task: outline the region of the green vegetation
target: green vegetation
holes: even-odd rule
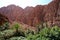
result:
[[[39,33],[34,35],[30,34],[29,35],[28,37],[27,35],[27,39],[30,40],[60,40],[60,28],[56,26],[55,26],[51,28],[48,28],[46,27],[41,30],[40,31]]]
[[[5,22],[4,24],[0,26],[0,31],[2,31],[8,29],[9,29],[9,22]]]
[[[60,27],[56,26],[50,27],[46,27],[45,25],[45,27],[41,29],[41,26],[40,25],[38,26],[37,27],[38,30],[36,34],[33,33],[35,32],[29,29],[24,32],[22,28],[21,29],[21,25],[20,25],[17,23],[16,22],[13,26],[13,29],[8,29],[9,26],[8,23],[3,24],[6,25],[4,27],[6,28],[1,30],[3,31],[0,31],[0,40],[60,40]]]

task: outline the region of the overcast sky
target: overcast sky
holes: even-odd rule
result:
[[[6,6],[12,4],[14,4],[20,6],[20,7],[25,8],[27,6],[33,6],[40,5],[44,5],[49,3],[53,0],[0,0],[0,7]]]

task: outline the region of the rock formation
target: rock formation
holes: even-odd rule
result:
[[[60,12],[58,12],[60,5],[59,7],[60,3],[60,0],[53,0],[52,2],[48,4],[45,8],[45,19],[44,19],[47,23],[49,25],[53,25],[51,26],[56,25],[60,24],[58,16],[60,13]],[[58,19],[57,20],[57,18],[58,18]]]
[[[10,24],[11,23],[14,21],[20,22],[26,24],[30,25],[31,26],[35,26],[41,23],[45,23],[45,21],[48,25],[49,26],[57,25],[60,26],[59,23],[60,25],[60,0],[54,0],[47,5],[38,5],[35,7],[27,7],[24,9],[21,8],[21,7],[13,5],[8,5],[10,6],[0,8],[0,12],[1,14],[6,16],[9,20]]]
[[[0,26],[4,24],[4,23],[8,21],[8,18],[0,14]]]

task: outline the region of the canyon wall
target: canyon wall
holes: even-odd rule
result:
[[[5,22],[9,21],[7,17],[1,14],[0,15],[0,26],[4,24]]]
[[[59,23],[60,25],[60,0],[53,0],[53,1],[46,5],[38,5],[35,7],[27,7],[24,9],[21,8],[21,7],[13,5],[9,5],[6,7],[4,7],[0,8],[0,14],[1,14],[7,17],[10,23],[14,22],[15,21],[26,24],[30,26],[35,26],[41,23],[47,23],[49,27],[50,26],[56,25],[60,26]]]

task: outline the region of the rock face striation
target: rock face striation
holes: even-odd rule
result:
[[[60,25],[60,0],[54,0],[47,5],[38,5],[35,7],[27,7],[24,9],[21,8],[21,7],[13,5],[8,5],[10,6],[0,8],[0,14],[5,15],[8,19],[10,23],[11,23],[15,21],[20,22],[26,24],[30,26],[35,26],[41,23],[47,23],[49,27],[50,26],[56,25],[60,26],[59,23]]]
[[[0,14],[0,26],[4,24],[5,22],[9,21],[8,18]]]
[[[60,25],[60,0],[53,0],[52,2],[48,4],[45,8],[45,13],[46,13],[44,18],[46,18],[44,20],[46,21],[48,25],[53,25],[51,26],[56,25],[60,26],[59,23]]]

